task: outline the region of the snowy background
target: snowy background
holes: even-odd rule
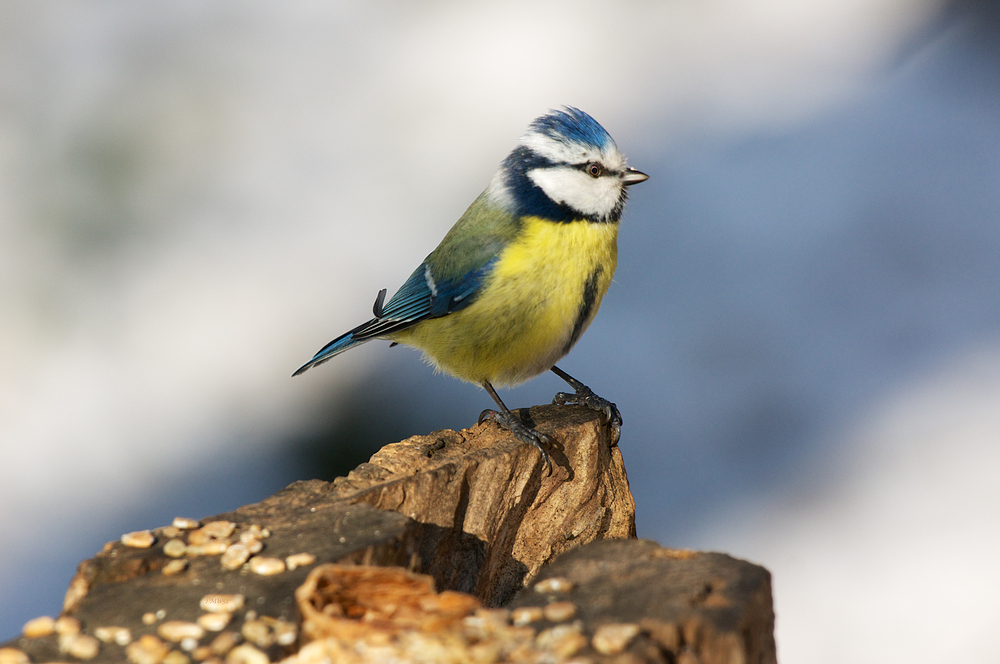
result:
[[[791,663],[998,661],[1000,516],[1000,14],[992,2],[913,0],[722,0],[654,2],[473,3],[23,2],[0,7],[0,641],[15,636],[28,618],[57,612],[76,563],[125,531],[167,524],[176,515],[203,517],[261,499],[293,480],[341,473],[386,442],[430,429],[467,427],[490,402],[482,390],[430,372],[414,351],[373,342],[293,381],[288,375],[326,341],[366,318],[378,288],[395,290],[479,192],[529,122],[547,109],[570,103],[594,115],[650,180],[634,189],[622,228],[619,271],[593,327],[561,366],[619,404],[626,420],[621,445],[638,507],[638,534],[670,546],[722,550],[767,566],[774,575],[779,659]],[[503,395],[512,407],[547,402],[562,383],[547,375]]]

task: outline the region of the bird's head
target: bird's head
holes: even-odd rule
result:
[[[503,162],[490,187],[493,198],[515,216],[536,216],[562,222],[584,219],[597,222],[618,222],[624,205],[627,187],[647,179],[648,175],[627,166],[626,160],[607,131],[589,115],[571,106],[563,110],[553,111],[534,120],[515,148]]]

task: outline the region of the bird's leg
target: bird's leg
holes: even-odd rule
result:
[[[488,419],[493,421],[503,428],[509,430],[517,439],[530,444],[539,450],[550,475],[551,473],[551,462],[544,446],[552,443],[551,438],[547,435],[525,426],[516,415],[507,408],[498,395],[493,387],[488,381],[484,381],[483,386],[499,407],[499,411],[488,409],[483,411],[479,418],[479,424]]]
[[[615,404],[595,394],[590,388],[557,367],[553,366],[551,371],[568,383],[575,391],[575,393],[558,392],[553,399],[553,403],[560,405],[571,403],[579,404],[603,413],[612,430],[612,444],[616,444],[620,437],[620,431],[623,421],[620,413]]]

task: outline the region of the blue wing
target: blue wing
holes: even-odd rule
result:
[[[430,264],[425,262],[415,270],[399,290],[380,311],[376,300],[375,312],[376,317],[333,340],[317,352],[311,360],[294,372],[293,376],[298,375],[312,367],[320,364],[358,344],[408,328],[426,319],[444,316],[462,309],[475,301],[484,280],[496,261],[496,256],[478,268],[457,279],[439,281],[434,278]]]

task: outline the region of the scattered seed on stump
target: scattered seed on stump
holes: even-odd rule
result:
[[[524,626],[542,619],[545,616],[541,607],[530,606],[528,607],[521,607],[513,610],[511,614],[512,623],[516,626]]]
[[[172,560],[163,567],[162,574],[169,576],[178,574],[182,572],[187,568],[188,564],[187,560]]]
[[[60,637],[60,651],[64,652],[75,658],[86,660],[92,659],[98,654],[100,647],[100,642],[92,636],[80,634],[68,635]]]
[[[81,629],[81,622],[76,618],[68,616],[63,616],[54,622],[54,631],[61,635],[75,635],[80,633]]]
[[[219,632],[227,626],[232,617],[230,613],[224,612],[219,612],[215,613],[206,613],[200,616],[197,620],[198,624],[206,630],[214,632]]]
[[[155,537],[150,530],[143,530],[123,534],[120,539],[121,543],[126,546],[134,548],[150,548],[155,542]]]
[[[551,622],[562,622],[573,618],[576,614],[576,606],[571,602],[563,601],[549,603],[543,610],[544,617]]]
[[[243,644],[230,651],[226,658],[226,664],[269,664],[270,660],[266,654],[249,644]]]
[[[127,646],[132,640],[130,629],[116,626],[104,626],[98,627],[94,630],[94,635],[100,640],[105,643],[114,643],[121,646]]]
[[[51,634],[55,631],[55,620],[49,616],[41,616],[28,621],[23,627],[22,630],[23,635],[28,638],[37,638],[47,636]]]
[[[261,620],[248,620],[243,625],[241,631],[243,638],[252,643],[262,648],[266,648],[273,644],[274,638],[267,624]]]
[[[222,567],[228,570],[234,570],[240,568],[250,558],[250,553],[244,544],[232,544],[226,550],[220,559],[220,563]]]
[[[160,664],[169,652],[169,649],[160,639],[153,635],[149,634],[142,636],[137,640],[129,644],[126,648],[126,654],[129,661],[133,664]]]
[[[199,604],[200,608],[204,611],[215,613],[222,613],[220,612],[232,613],[244,607],[245,599],[244,595],[240,594],[209,594],[202,597]]]
[[[536,583],[534,587],[535,592],[542,594],[563,593],[571,591],[576,586],[573,582],[563,577],[552,577]]]
[[[540,647],[551,651],[559,657],[570,657],[587,645],[587,639],[582,633],[582,625],[578,622],[573,624],[559,625],[543,631],[536,638],[536,644]]]
[[[299,567],[307,566],[313,564],[316,559],[315,555],[308,553],[298,553],[287,556],[285,560],[288,570],[293,570]]]
[[[286,568],[284,561],[278,558],[258,557],[254,557],[249,560],[250,570],[255,573],[261,575],[274,575],[284,572]]]
[[[175,642],[179,642],[186,638],[201,639],[204,635],[205,631],[203,627],[198,624],[190,622],[177,620],[173,620],[163,623],[158,627],[157,632],[160,637],[168,641]]]
[[[603,625],[597,629],[592,639],[592,644],[595,650],[602,654],[609,655],[616,654],[624,651],[641,630],[637,624],[614,623]]]
[[[22,650],[6,647],[4,648],[0,648],[0,664],[31,664],[29,657]]]
[[[210,645],[211,652],[216,655],[224,655],[240,642],[242,636],[235,632],[224,632],[215,638]]]

